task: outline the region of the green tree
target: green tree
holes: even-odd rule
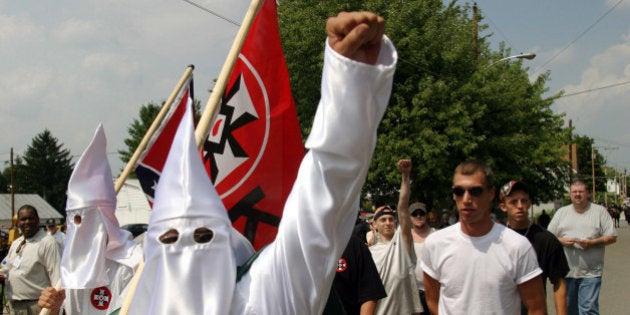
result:
[[[124,140],[124,144],[128,147],[124,150],[118,150],[121,160],[125,163],[129,161],[151,125],[161,108],[162,107],[152,102],[142,106],[139,111],[139,117],[134,120],[128,128],[129,137]],[[135,174],[131,174],[131,176],[135,176]]]
[[[46,129],[36,136],[20,158],[16,159],[16,167],[14,175],[16,180],[16,192],[27,193],[34,193],[38,194],[63,215],[65,214],[66,190],[67,186],[73,167],[71,155],[69,150],[63,148],[63,144],[56,138],[51,133],[48,129]]]
[[[325,19],[341,10],[368,10],[376,12],[386,19],[388,35],[397,47],[399,58],[390,104],[379,129],[378,143],[365,187],[372,195],[376,204],[395,202],[399,174],[394,165],[399,158],[411,158],[414,163],[414,198],[435,201],[442,206],[449,205],[452,172],[455,166],[465,159],[474,158],[486,161],[495,171],[498,184],[511,179],[522,179],[532,184],[534,201],[546,201],[560,196],[566,181],[568,163],[562,160],[561,147],[568,137],[561,115],[554,114],[550,107],[557,95],[547,98],[541,96],[547,91],[546,84],[550,74],[541,75],[531,84],[522,62],[493,62],[509,55],[511,51],[502,46],[496,53],[490,50],[487,37],[481,37],[478,42],[478,55],[473,55],[472,24],[469,5],[461,6],[453,2],[446,4],[438,0],[393,1],[370,0],[366,1],[307,1],[280,6],[281,36],[301,125],[304,134],[308,133],[319,94],[319,87]],[[480,24],[479,29],[484,30],[487,26]]]
[[[9,167],[5,167],[5,168],[0,174],[0,193],[5,193],[10,192],[9,186],[10,184],[10,165]],[[8,169],[9,173],[6,173]]]
[[[119,150],[120,157],[123,162],[127,163],[133,155],[135,151],[158,114],[165,102],[163,100],[160,106],[152,102],[142,106],[139,111],[139,117],[134,120],[128,128],[129,137],[124,140],[124,142],[127,148],[123,150]],[[197,118],[198,119],[200,114],[199,112],[200,104],[199,100],[195,100],[194,105]],[[133,173],[129,176],[135,178],[135,174]]]
[[[595,187],[596,191],[602,193],[606,191],[606,178],[604,169],[606,162],[605,158],[596,148],[593,148],[594,143],[594,139],[583,135],[578,135],[574,137],[574,142],[577,146],[577,154],[578,168],[579,168],[577,176],[584,180],[592,192],[593,175],[592,177],[593,171],[595,174]],[[597,196],[592,196],[593,202],[598,200]],[[594,159],[592,153],[596,153]],[[601,198],[603,201],[603,193]],[[594,165],[594,171],[593,168],[593,163]]]
[[[16,155],[14,161],[14,184],[16,193],[22,193],[26,192],[23,189],[25,180],[18,174],[22,174],[24,168],[24,164],[22,158],[18,155]],[[4,169],[0,175],[0,188],[3,193],[10,193],[11,177],[11,172],[10,161],[6,161]]]

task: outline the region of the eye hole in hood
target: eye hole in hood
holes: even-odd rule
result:
[[[159,237],[159,241],[164,244],[171,244],[176,243],[179,237],[179,232],[174,229],[170,229],[167,231]]]
[[[202,244],[207,243],[211,241],[214,235],[213,231],[205,227],[202,227],[195,229],[193,236],[195,241]]]

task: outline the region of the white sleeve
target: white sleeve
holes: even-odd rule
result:
[[[322,84],[322,94],[310,136],[306,144],[308,151],[303,160],[295,183],[285,205],[276,240],[263,250],[252,266],[243,285],[248,286],[248,309],[271,314],[321,313],[334,276],[335,264],[347,244],[357,215],[360,192],[366,176],[376,142],[376,132],[389,100],[397,57],[395,49],[386,37],[383,42],[378,64],[373,66],[353,61],[338,54],[326,45]]]
[[[539,275],[543,273],[539,266],[536,254],[532,246],[528,242],[521,247],[524,249],[523,253],[516,262],[518,264],[517,270],[518,272],[516,280],[517,285],[519,285],[530,280]]]

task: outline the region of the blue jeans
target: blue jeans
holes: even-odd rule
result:
[[[599,305],[598,301],[601,285],[601,277],[596,277],[592,278],[565,278],[565,282],[567,289],[567,307],[569,315],[576,315],[591,314],[595,315],[599,314]]]

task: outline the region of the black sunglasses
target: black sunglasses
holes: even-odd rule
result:
[[[411,216],[416,217],[422,217],[426,215],[426,212],[422,211],[423,210],[419,210],[417,211],[413,211],[415,212],[411,213]]]
[[[484,192],[484,188],[480,186],[477,186],[470,188],[467,189],[460,186],[455,186],[457,187],[453,187],[452,191],[454,195],[461,197],[462,196],[467,192],[472,196],[477,197],[478,197]]]

